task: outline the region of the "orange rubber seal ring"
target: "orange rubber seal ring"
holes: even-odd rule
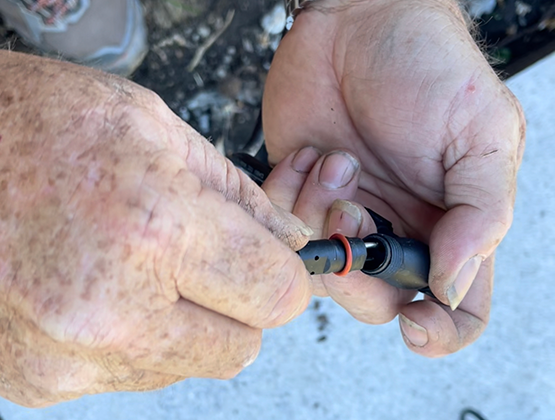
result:
[[[336,239],[340,241],[344,245],[345,249],[346,257],[346,262],[344,268],[340,271],[335,273],[335,275],[342,277],[347,275],[351,270],[353,260],[352,255],[352,251],[350,243],[344,235],[338,233],[334,233],[329,239]]]

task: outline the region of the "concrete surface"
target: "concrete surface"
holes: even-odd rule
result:
[[[478,342],[457,354],[438,360],[430,360],[413,354],[406,349],[399,335],[397,321],[379,328],[359,324],[329,300],[320,300],[319,310],[313,306],[299,319],[284,328],[268,331],[258,361],[232,381],[190,380],[160,391],[141,394],[114,394],[88,397],[46,409],[36,410],[25,409],[0,399],[0,412],[5,420],[74,419],[134,419],[138,420],[165,419],[232,419],[409,420],[458,420],[461,408],[476,407],[490,420],[555,420],[555,336],[553,298],[555,267],[555,186],[555,55],[552,55],[507,82],[523,104],[528,120],[528,142],[520,177],[514,225],[498,252],[496,285],[490,326]],[[317,340],[326,335],[326,341]]]

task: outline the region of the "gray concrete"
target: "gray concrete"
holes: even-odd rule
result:
[[[116,394],[88,397],[47,409],[28,410],[0,399],[0,412],[6,420],[73,419],[184,419],[280,419],[457,420],[460,409],[470,406],[481,410],[489,420],[555,420],[555,311],[552,304],[555,285],[555,186],[555,54],[508,81],[509,85],[523,104],[528,120],[528,142],[521,173],[514,225],[498,252],[496,285],[490,326],[477,343],[452,356],[437,360],[430,360],[413,354],[406,349],[398,332],[397,322],[378,327],[367,326],[356,322],[330,301],[322,299],[318,311],[313,306],[299,319],[284,328],[268,331],[258,361],[232,381],[190,380],[164,390],[142,394]],[[317,330],[324,314],[330,322],[323,331]],[[317,342],[322,335],[328,337],[325,341]]]

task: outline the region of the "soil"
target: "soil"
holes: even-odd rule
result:
[[[263,89],[268,69],[281,34],[266,34],[261,25],[261,20],[276,4],[276,0],[204,0],[198,14],[190,14],[182,19],[175,19],[171,9],[166,15],[146,13],[151,48],[144,62],[134,75],[133,80],[157,92],[174,111],[214,143],[222,153],[228,155],[243,148],[252,135],[259,115]],[[189,67],[198,49],[224,25],[231,12],[233,17],[229,26],[206,52],[192,72]],[[158,8],[161,2],[154,0],[144,0],[147,10]],[[173,0],[173,4],[180,4],[179,0]],[[170,24],[169,15],[174,19]]]
[[[522,70],[555,50],[555,0],[498,0],[495,9],[491,13],[481,16],[476,20],[479,30],[479,37],[487,52],[493,59],[494,66],[505,78]]]
[[[261,25],[262,18],[269,15],[279,0],[142,0],[149,31],[150,50],[145,60],[132,77],[134,81],[157,92],[173,111],[212,141],[221,152],[227,155],[242,149],[249,140],[257,123],[265,78],[281,34],[269,34]],[[518,72],[555,49],[555,0],[498,0],[493,11],[476,19],[480,39],[486,51],[493,59],[494,67],[505,77]],[[0,20],[0,43],[14,49],[31,52],[32,50],[17,39],[15,34],[5,29]],[[208,49],[202,48],[213,41]],[[199,49],[205,53],[199,57]]]

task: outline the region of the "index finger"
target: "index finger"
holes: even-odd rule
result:
[[[174,289],[165,294],[175,299],[181,297],[196,304],[255,328],[268,328],[283,324],[301,313],[307,306],[312,293],[310,278],[303,263],[293,251],[236,203],[228,200],[220,193],[202,185],[198,178],[186,170],[180,170],[168,183],[149,176],[145,178],[143,192],[140,198],[149,209],[145,214],[148,218],[143,237],[157,237],[154,273],[166,288]],[[148,196],[150,182],[158,184],[152,190],[157,192],[151,201]]]

